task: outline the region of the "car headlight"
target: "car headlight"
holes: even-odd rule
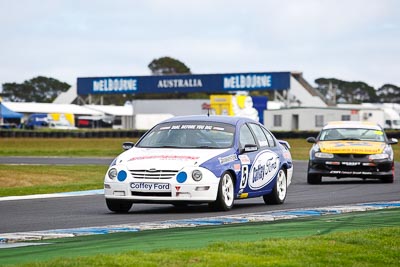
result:
[[[394,155],[392,147],[390,145],[386,145],[386,146],[382,154],[387,154],[389,159],[393,161],[394,157]]]
[[[369,156],[369,160],[376,160],[389,159],[389,155],[384,153],[385,154],[374,154]]]
[[[116,164],[118,157],[114,158],[114,159],[111,163],[109,167],[111,167],[115,165],[116,165]]]
[[[117,177],[117,173],[118,173],[116,168],[111,168],[108,172],[108,177],[111,179],[115,179]]]
[[[317,152],[316,154],[315,152],[315,157],[320,158],[333,158],[334,156],[333,154],[329,153]]]
[[[198,181],[200,181],[202,178],[202,172],[199,170],[195,170],[192,172],[192,176],[193,180]]]

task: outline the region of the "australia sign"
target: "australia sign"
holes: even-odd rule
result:
[[[215,93],[216,92],[241,91],[262,90],[285,90],[290,88],[290,72],[272,72],[268,73],[245,73],[223,74],[182,75],[152,76],[134,76],[112,77],[94,77],[78,78],[77,83],[77,89],[78,95],[101,94],[130,94],[153,93],[180,93],[203,92]]]

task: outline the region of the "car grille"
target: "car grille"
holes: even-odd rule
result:
[[[174,170],[130,170],[130,172],[132,176],[132,178],[141,179],[170,179],[174,177],[180,171]]]
[[[366,154],[335,154],[336,157],[340,159],[359,159],[366,158],[370,155]]]
[[[326,169],[328,169],[332,171],[352,171],[369,172],[378,172],[377,167],[363,166],[346,166],[340,165],[342,166],[326,166]]]
[[[172,195],[172,193],[170,192],[138,192],[132,191],[131,194],[132,196],[136,196],[153,197],[171,197]]]

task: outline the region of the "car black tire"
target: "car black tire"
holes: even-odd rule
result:
[[[132,203],[130,202],[118,200],[112,199],[106,199],[106,203],[109,210],[118,213],[126,213],[131,209],[132,205]]]
[[[381,178],[381,181],[384,183],[393,183],[394,181],[394,175],[389,176],[384,178]]]
[[[322,180],[322,176],[317,174],[311,174],[307,173],[307,183],[310,184],[320,184]]]
[[[310,161],[308,166],[307,173],[307,183],[310,184],[320,184],[322,180],[322,176],[318,174],[312,174],[308,173],[310,172],[310,163],[311,165]]]
[[[280,168],[277,175],[275,184],[273,189],[272,192],[263,196],[263,201],[264,199],[265,204],[283,204],[286,198],[287,190],[287,179],[285,170],[281,169]]]
[[[209,206],[212,210],[225,211],[231,210],[234,204],[234,181],[232,175],[228,172],[224,172],[221,177],[218,188],[217,198],[215,202],[209,203]]]

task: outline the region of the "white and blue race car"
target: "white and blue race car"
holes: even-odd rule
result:
[[[287,188],[291,182],[293,167],[289,144],[284,141],[278,140],[263,125],[250,119],[238,117],[224,116],[202,116],[193,116],[175,117],[159,123],[141,137],[136,144],[129,142],[124,143],[123,147],[126,151],[119,155],[111,164],[105,176],[104,184],[106,204],[110,211],[121,213],[129,212],[133,203],[166,203],[178,206],[190,204],[197,204],[208,203],[211,209],[227,211],[232,208],[235,200],[262,196],[266,204],[282,204],[286,198]]]

